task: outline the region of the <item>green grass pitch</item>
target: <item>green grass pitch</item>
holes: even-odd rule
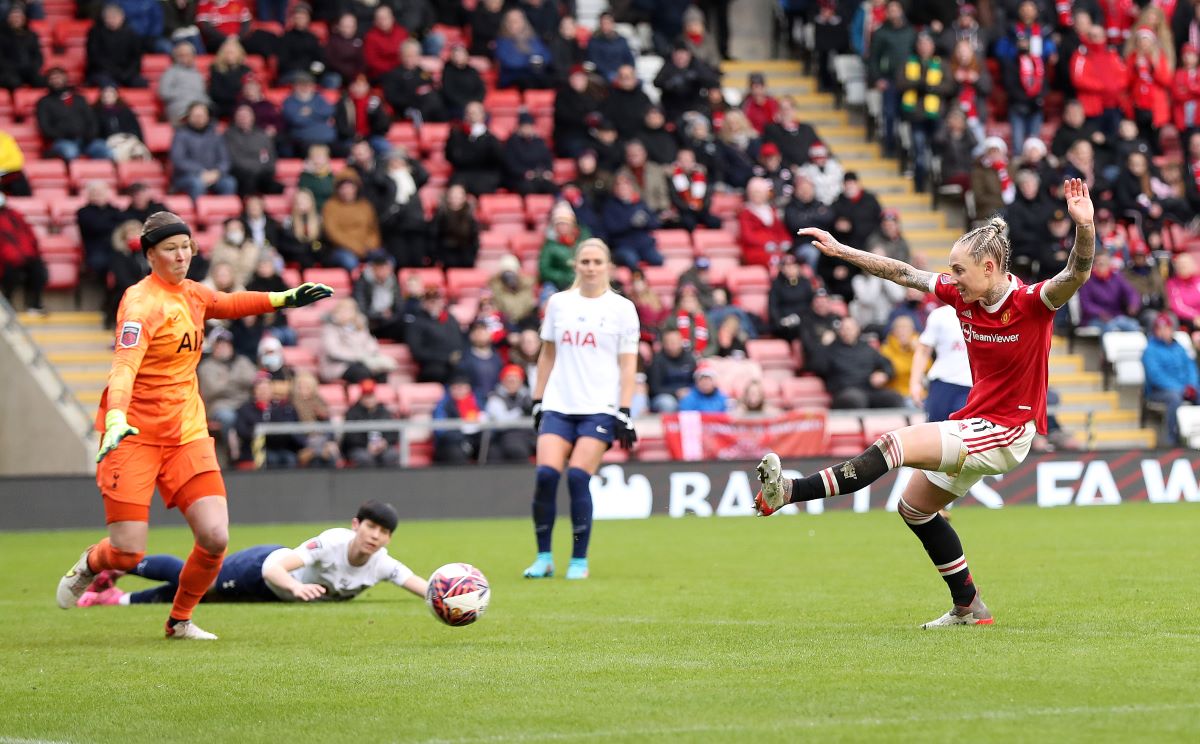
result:
[[[57,577],[99,532],[0,533],[0,741],[151,742],[415,741],[419,742],[830,741],[1200,741],[1200,615],[1196,580],[1200,557],[1200,505],[1137,505],[1103,508],[960,510],[954,515],[972,568],[997,619],[996,627],[921,631],[917,626],[947,610],[948,594],[917,542],[895,514],[830,514],[766,519],[697,519],[599,523],[594,535],[591,580],[526,581],[518,576],[533,554],[531,527],[525,520],[402,523],[391,551],[423,575],[454,559],[475,563],[490,577],[494,594],[489,613],[473,627],[449,628],[435,622],[423,602],[392,586],[378,587],[350,603],[316,605],[201,605],[196,620],[222,637],[216,643],[169,644],[160,636],[166,605],[59,611],[52,601]],[[315,525],[234,527],[232,549],[263,542],[297,543],[319,531]],[[151,531],[151,551],[185,554],[191,543],[183,529]],[[564,570],[569,533],[560,514],[557,555]]]

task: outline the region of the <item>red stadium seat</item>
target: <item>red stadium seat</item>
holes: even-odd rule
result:
[[[274,219],[282,221],[286,217],[290,216],[293,197],[286,194],[272,194],[263,196],[264,208],[267,214]]]
[[[87,182],[95,180],[105,181],[111,184],[116,182],[116,171],[112,162],[107,160],[91,160],[79,158],[72,161],[68,167],[72,190],[81,191]]]
[[[398,408],[401,416],[410,417],[420,414],[430,415],[444,395],[444,389],[441,383],[414,383],[400,388],[398,392]]]
[[[174,130],[171,124],[139,119],[143,132],[144,142],[152,154],[158,156],[163,156],[169,153],[174,135]]]
[[[424,268],[404,268],[399,270],[398,275],[398,280],[401,286],[401,291],[406,291],[407,281],[410,276],[415,275],[420,276],[425,289],[431,289],[435,288],[444,290],[446,285],[446,279],[441,269],[434,267],[428,267]]]
[[[171,194],[163,197],[163,202],[167,209],[180,217],[190,225],[196,225],[196,217],[194,205],[190,196],[179,194]]]
[[[771,280],[769,272],[764,266],[740,266],[729,273],[726,282],[728,288],[734,295],[750,291],[756,291],[766,292],[770,289]]]
[[[58,234],[38,235],[38,245],[40,253],[47,262],[53,259],[65,261],[70,260],[79,261],[82,255],[82,246],[74,236]]]
[[[536,117],[553,116],[556,96],[555,90],[537,90],[531,89],[524,92],[524,104],[527,110]]]
[[[743,200],[740,194],[723,192],[713,193],[709,211],[714,215],[723,220],[729,218],[736,218],[742,209],[743,205]]]
[[[526,222],[529,226],[534,227],[545,224],[548,219],[549,213],[555,201],[555,197],[550,194],[529,194],[524,197]]]
[[[476,319],[478,312],[479,300],[477,296],[468,296],[459,297],[448,306],[448,313],[458,321],[460,325],[466,327]]]
[[[304,271],[304,281],[324,284],[333,288],[336,293],[346,296],[350,294],[352,287],[350,275],[344,268],[309,268]]]
[[[511,248],[512,253],[522,260],[531,257],[536,258],[539,256],[546,239],[544,234],[540,232],[524,232],[511,235],[509,244]]]
[[[692,243],[697,255],[705,255],[711,258],[714,254],[712,249],[730,249],[736,252],[735,255],[740,255],[740,250],[736,236],[724,230],[703,230],[697,229],[692,234]]]
[[[196,201],[196,220],[201,224],[213,227],[220,225],[227,219],[239,216],[242,211],[242,203],[240,197],[233,195],[203,195]]]
[[[27,159],[24,166],[23,171],[31,186],[35,192],[48,188],[66,190],[70,182],[66,166],[61,160],[47,160]]]
[[[50,209],[54,224],[61,226],[77,224],[77,211],[86,204],[86,196],[68,196],[64,195],[55,198],[49,202]]]
[[[508,115],[496,116],[489,122],[489,130],[495,137],[503,142],[507,141],[515,131],[517,126],[517,115]]]
[[[479,197],[479,203],[478,216],[482,224],[490,226],[506,223],[515,223],[524,226],[524,206],[521,196],[517,194],[484,194]]]
[[[156,160],[146,161],[129,161],[118,163],[116,169],[118,187],[123,190],[135,183],[142,183],[155,190],[166,192],[168,184],[167,177],[161,162]]]
[[[753,339],[746,342],[747,355],[751,359],[759,362],[765,370],[776,369],[783,369],[790,372],[794,370],[795,361],[792,355],[791,346],[787,341],[780,339]]]
[[[316,354],[309,348],[298,346],[285,346],[282,351],[285,364],[297,371],[306,370],[315,370],[318,365],[318,359]]]
[[[863,437],[865,442],[873,442],[886,433],[908,426],[908,418],[902,415],[878,414],[865,414],[862,420],[863,430]]]
[[[34,227],[40,225],[48,228],[51,224],[51,204],[39,195],[28,197],[17,197],[11,196],[7,198],[7,206],[21,215],[27,223]]]
[[[498,116],[508,116],[515,117],[521,108],[521,96],[519,91],[510,89],[504,90],[493,90],[486,93],[483,103],[485,108],[494,121]]]
[[[577,174],[577,167],[574,160],[567,158],[555,158],[553,170],[555,182],[559,184],[567,183],[575,178]]]
[[[80,269],[78,260],[68,260],[66,261],[48,261],[46,265],[48,273],[48,280],[46,288],[50,290],[72,290],[78,286]]]
[[[421,151],[427,155],[435,152],[443,154],[450,132],[450,125],[446,123],[436,123],[428,122],[423,124],[417,133]]]
[[[766,291],[752,289],[743,291],[737,294],[734,301],[735,305],[760,318],[766,318],[768,313],[769,299]]]
[[[653,232],[657,247],[660,251],[665,248],[669,249],[674,248],[686,247],[690,255],[692,244],[692,239],[691,235],[687,230],[679,229],[660,229]]]
[[[387,139],[390,144],[404,147],[411,155],[415,155],[419,149],[419,140],[416,131],[411,122],[401,121],[392,123],[387,134]]]
[[[781,395],[786,406],[790,408],[827,407],[830,399],[822,379],[814,376],[807,376],[803,377],[794,377],[781,381]]]
[[[170,56],[166,54],[147,54],[142,56],[142,74],[150,84],[152,89],[157,87],[157,83],[162,74],[172,65],[172,60]]]
[[[490,278],[488,274],[476,268],[451,268],[446,270],[446,280],[447,292],[451,298],[456,299],[467,297],[478,297],[486,287]]]
[[[830,416],[827,422],[827,429],[830,439],[830,455],[836,457],[858,455],[866,445],[863,435],[859,418],[852,416]]]
[[[159,99],[153,90],[149,89],[124,88],[120,90],[121,97],[137,116],[155,118],[159,115],[160,109]]]
[[[0,119],[7,120],[13,118],[14,114],[11,93],[6,89],[0,89]]]

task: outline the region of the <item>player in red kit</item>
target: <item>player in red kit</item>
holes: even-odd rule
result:
[[[901,517],[917,536],[951,591],[953,608],[923,628],[994,623],[970,574],[959,537],[939,511],[962,495],[985,475],[1008,473],[1025,459],[1035,433],[1046,434],[1048,361],[1054,315],[1090,276],[1095,247],[1094,210],[1086,183],[1074,178],[1063,184],[1068,211],[1076,225],[1076,240],[1064,270],[1049,280],[1026,286],[1008,272],[1010,249],[1004,219],[996,218],[958,239],[949,255],[950,272],[939,274],[922,271],[900,261],[860,251],[838,243],[829,233],[813,228],[800,229],[824,254],[848,261],[867,272],[911,288],[927,290],[956,309],[966,343],[974,384],[964,408],[952,414],[949,421],[924,423],[889,432],[855,458],[801,479],[783,478],[780,458],[768,453],[757,467],[762,488],[755,501],[759,514],[770,515],[786,504],[855,492],[871,484],[892,469],[905,466],[923,471],[911,478],[897,507]]]

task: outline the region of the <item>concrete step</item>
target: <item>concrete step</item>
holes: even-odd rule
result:
[[[1138,429],[1138,415],[1136,411],[1125,409],[1101,410],[1092,412],[1084,411],[1073,411],[1060,413],[1056,416],[1060,424],[1065,427],[1081,430],[1090,427],[1091,431],[1113,430],[1118,429],[1123,430]]]
[[[1050,386],[1061,393],[1070,392],[1083,392],[1098,391],[1103,389],[1103,383],[1102,376],[1097,372],[1080,371],[1067,373],[1050,373],[1049,378]]]
[[[39,328],[30,329],[30,336],[44,349],[66,346],[90,346],[102,348],[111,348],[113,343],[113,332],[102,329],[87,329],[74,326],[47,326]]]
[[[46,315],[33,314],[25,312],[19,314],[19,321],[28,328],[34,328],[48,326],[75,325],[86,327],[102,327],[103,317],[101,312],[81,311],[70,311],[60,312],[56,311]]]
[[[1070,391],[1061,393],[1059,408],[1062,412],[1075,411],[1094,411],[1103,409],[1114,410],[1119,408],[1119,396],[1116,391]]]
[[[1059,354],[1051,354],[1049,361],[1049,371],[1051,375],[1058,373],[1068,373],[1081,372],[1085,370],[1085,363],[1083,357],[1078,354],[1073,354],[1061,353]]]
[[[942,245],[947,253],[954,243],[961,235],[960,231],[945,227],[938,228],[914,229],[905,229],[904,234],[910,243],[933,243]]]
[[[1093,449],[1122,449],[1151,448],[1157,445],[1157,433],[1151,429],[1122,429],[1120,430],[1110,430],[1092,431],[1090,441]]]
[[[802,66],[800,62],[793,60],[775,59],[773,60],[727,60],[722,62],[720,66],[721,72],[725,74],[735,74],[748,75],[753,72],[772,73],[786,73],[801,74]]]
[[[102,389],[93,390],[73,391],[76,398],[90,414],[94,413],[95,408],[99,405],[102,393]]]
[[[102,387],[106,385],[110,367],[97,365],[84,368],[74,367],[68,367],[59,368],[59,376],[70,386],[90,387],[98,384]]]
[[[890,207],[905,210],[929,211],[930,198],[928,195],[919,193],[914,191],[910,193],[899,193],[889,194],[880,197],[881,204],[885,207]]]
[[[46,352],[46,358],[53,364],[57,366],[68,365],[110,365],[112,360],[112,352],[109,348],[105,350],[55,350]]]
[[[902,232],[906,233],[911,230],[948,229],[946,214],[911,208],[900,208],[900,223],[902,227]]]
[[[832,148],[835,155],[845,168],[845,160],[875,160],[881,163],[889,163],[883,159],[881,148],[877,143],[865,142],[860,139],[854,141],[838,144]],[[894,172],[895,170],[894,164],[890,164]]]

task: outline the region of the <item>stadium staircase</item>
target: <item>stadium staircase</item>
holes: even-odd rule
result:
[[[44,316],[22,313],[20,318],[47,361],[51,363],[76,399],[89,413],[94,412],[106,383],[112,358],[113,332],[103,328],[101,312],[73,311],[56,311]]]
[[[916,254],[923,256],[930,271],[946,267],[951,246],[962,235],[962,216],[948,210],[933,210],[929,196],[916,191],[910,178],[900,174],[896,161],[885,158],[879,143],[868,139],[866,127],[844,108],[838,108],[833,94],[818,91],[814,77],[804,75],[802,62],[791,60],[742,60],[723,63],[722,68],[729,86],[740,85],[751,72],[763,72],[769,90],[777,96],[792,95],[805,120],[813,126],[846,171],[857,171],[867,189],[876,194],[883,207],[899,210],[903,234]],[[1099,348],[1094,344],[1082,344],[1070,351],[1066,339],[1055,337],[1050,358],[1050,385],[1060,396],[1058,420],[1065,429],[1079,433],[1089,448],[1114,449],[1155,446],[1156,431],[1139,427],[1138,401],[1124,401],[1117,391],[1105,389]]]

